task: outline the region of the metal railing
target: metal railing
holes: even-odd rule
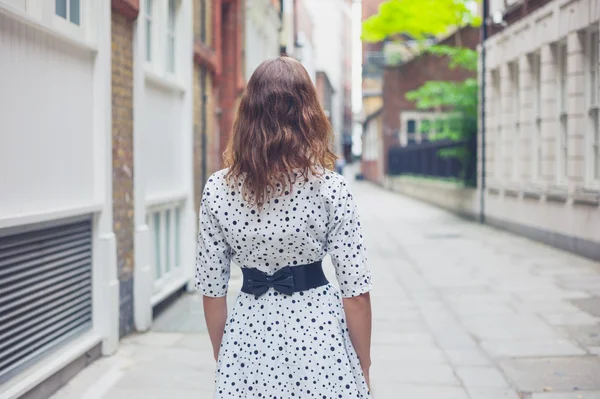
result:
[[[476,150],[476,139],[462,141],[441,140],[428,142],[412,143],[406,146],[391,147],[388,153],[388,175],[404,175],[453,181],[469,186],[475,186],[477,161]]]

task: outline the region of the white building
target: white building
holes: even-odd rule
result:
[[[104,354],[115,352],[118,342],[119,285],[117,277],[116,244],[113,232],[111,138],[111,10],[109,0],[64,2],[23,0],[0,0],[0,234],[0,397],[16,398],[58,370],[99,345]]]
[[[348,73],[345,61],[348,56],[345,51],[352,45],[345,41],[344,31],[348,27],[345,25],[351,21],[352,13],[351,7],[343,0],[303,0],[310,13],[314,24],[313,37],[316,70],[325,72],[331,84],[334,94],[332,99],[331,120],[334,131],[334,149],[337,154],[343,154],[343,145],[342,136],[344,132],[344,93],[349,91],[344,86],[351,78]]]
[[[275,8],[270,0],[246,0],[245,27],[245,72],[246,80],[248,80],[258,65],[266,60],[275,58],[280,55],[280,34],[281,22],[279,11]]]
[[[485,44],[487,52],[485,110],[486,170],[485,212],[487,221],[565,249],[600,260],[600,129],[599,120],[600,92],[599,37],[600,3],[596,0],[553,0],[503,28],[497,25],[492,28],[500,31],[492,35]],[[511,21],[510,15],[520,13],[523,2],[513,0],[509,8],[505,10],[503,1],[491,1],[491,13],[497,23],[504,18]]]
[[[144,331],[150,327],[153,307],[192,280],[194,268],[197,212],[194,208],[193,155],[193,115],[192,64],[190,60],[190,50],[193,46],[192,6],[191,1],[161,0],[142,0],[134,40],[134,146],[135,256],[134,281],[135,325],[137,330]]]
[[[120,334],[151,327],[153,307],[191,281],[194,267],[197,215],[194,207],[192,89],[192,2],[183,0],[141,0],[138,21],[118,13],[113,0],[79,1],[0,0],[0,210],[0,398],[18,398],[70,364],[83,364],[100,355],[116,351]],[[131,265],[123,267],[127,260],[119,252],[120,241],[114,235],[130,219]],[[125,125],[126,135],[118,130]]]

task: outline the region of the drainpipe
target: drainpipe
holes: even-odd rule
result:
[[[481,176],[480,199],[480,212],[479,219],[480,223],[485,223],[485,201],[486,179],[486,133],[485,112],[486,76],[486,51],[485,44],[488,37],[488,26],[489,0],[483,0],[483,15],[481,49],[481,102],[481,119],[480,123],[481,131]]]

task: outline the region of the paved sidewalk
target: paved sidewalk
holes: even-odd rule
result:
[[[374,399],[600,399],[600,265],[596,263],[484,226],[462,220],[432,207],[385,191],[369,183],[352,183],[362,214],[374,281],[374,321],[372,382]],[[132,336],[123,340],[117,355],[99,360],[81,373],[52,399],[211,398],[214,363],[203,319],[200,296],[187,295],[159,317],[151,333]],[[237,273],[231,288],[234,292],[241,282]]]

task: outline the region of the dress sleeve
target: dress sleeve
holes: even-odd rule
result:
[[[211,211],[205,195],[200,206],[196,269],[196,288],[200,290],[205,296],[216,297],[221,297],[226,295],[230,276],[230,265],[232,254],[231,249],[217,220]]]
[[[345,181],[330,195],[330,217],[327,238],[327,247],[335,269],[342,296],[346,298],[356,296],[371,291],[371,274],[367,264],[366,249],[363,242],[362,228],[359,219],[358,211],[353,197]]]

